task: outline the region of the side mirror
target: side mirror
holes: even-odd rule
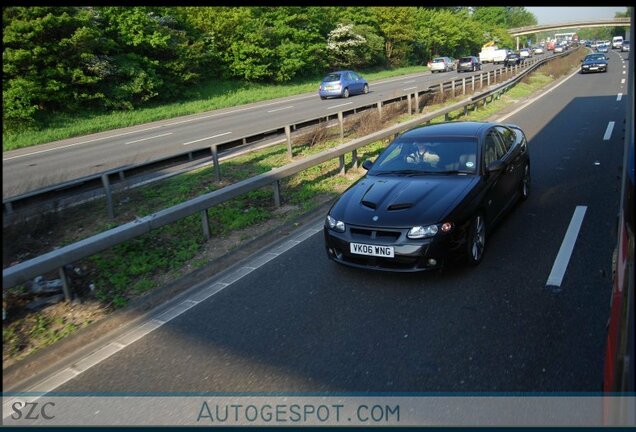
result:
[[[370,170],[373,165],[373,163],[372,161],[367,159],[362,164],[362,168],[363,168],[368,171],[369,170]]]
[[[498,160],[496,161],[494,161],[487,166],[487,170],[489,173],[494,172],[498,172],[504,169],[504,164],[502,161]]]

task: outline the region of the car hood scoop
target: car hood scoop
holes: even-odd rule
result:
[[[369,185],[361,200],[361,204],[369,208],[393,211],[411,208],[435,191],[438,186],[435,182],[428,182],[419,180],[377,180]]]
[[[402,210],[407,209],[413,206],[413,203],[395,203],[397,204],[392,204],[387,207],[387,210],[391,211],[396,210]]]
[[[476,176],[427,176],[414,178],[388,178],[366,177],[351,188],[343,195],[334,208],[338,217],[343,217],[348,223],[370,226],[392,226],[397,227],[415,224],[438,223],[454,205],[466,195],[471,188],[478,181]]]

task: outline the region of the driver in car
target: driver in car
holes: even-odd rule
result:
[[[415,145],[415,150],[410,154],[406,158],[407,163],[415,163],[415,164],[424,162],[430,164],[435,167],[439,160],[439,155],[433,152],[428,148],[427,143],[421,142],[417,142]]]

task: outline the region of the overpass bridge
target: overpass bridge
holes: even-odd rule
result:
[[[544,31],[580,28],[602,27],[611,26],[615,27],[620,26],[631,26],[630,17],[622,17],[620,18],[613,18],[589,20],[578,21],[549,24],[538,25],[515,28],[508,29],[507,32],[512,36],[516,37],[517,51],[519,48],[519,37],[525,35],[532,34]]]

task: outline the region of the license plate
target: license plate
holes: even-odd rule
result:
[[[590,67],[590,70],[598,70],[598,67]]]
[[[392,258],[394,257],[394,248],[391,246],[387,246],[371,245],[354,243],[350,243],[350,252],[353,254],[381,257]]]

